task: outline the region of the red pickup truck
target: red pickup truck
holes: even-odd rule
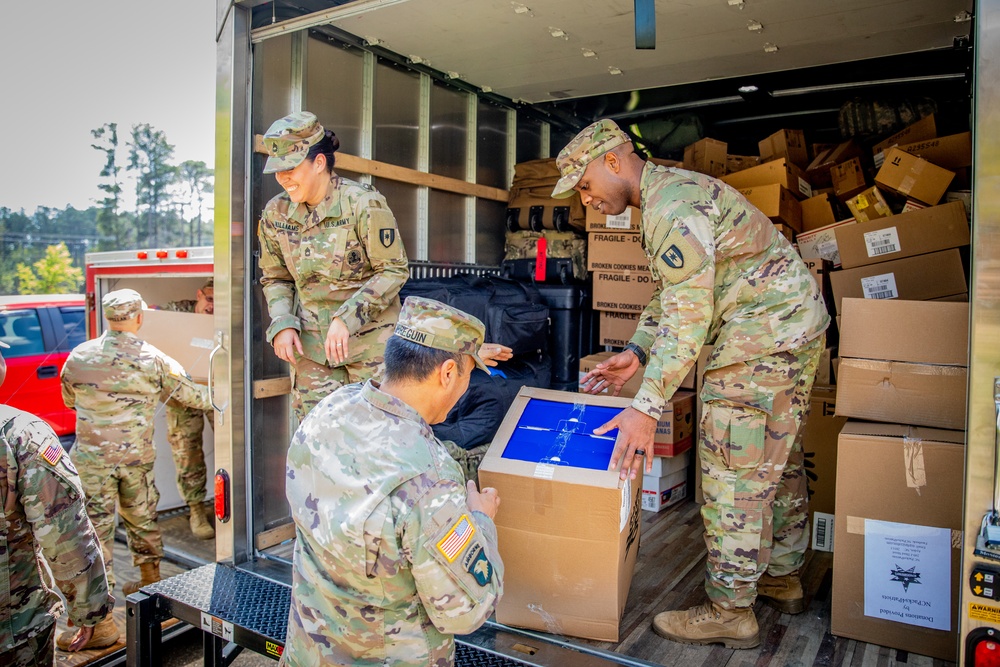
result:
[[[86,339],[85,320],[85,299],[83,295],[22,295],[18,296],[0,296],[0,339],[11,346],[2,352],[7,364],[6,380],[0,387],[0,403],[10,405],[39,416],[51,425],[62,441],[70,440],[75,431],[75,412],[66,408],[61,398],[60,373],[66,358],[71,350]]]

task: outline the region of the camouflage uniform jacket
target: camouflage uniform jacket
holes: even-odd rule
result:
[[[454,659],[453,634],[471,633],[489,617],[502,593],[503,566],[497,550],[496,526],[485,514],[468,509],[463,473],[416,411],[370,382],[345,386],[324,399],[307,417],[293,438],[287,457],[286,493],[297,529],[293,571],[293,594],[283,661],[291,667],[310,665],[451,665]]]
[[[819,289],[801,258],[765,215],[751,205],[740,193],[720,181],[702,174],[646,164],[641,176],[642,243],[657,287],[632,339],[649,356],[642,385],[631,406],[658,419],[664,405],[690,370],[704,343],[716,344],[708,368],[719,368],[800,347],[825,332],[830,319]],[[755,407],[770,411],[766,404]]]
[[[396,323],[400,307],[398,293],[408,277],[408,262],[394,217],[383,196],[367,186],[334,175],[325,199],[311,210],[305,205],[291,202],[286,193],[279,194],[267,204],[259,225],[261,283],[272,321],[265,334],[269,343],[280,330],[291,327],[300,332],[305,356],[318,364],[327,364],[324,343],[332,319],[340,317],[353,337]],[[347,363],[353,363],[370,357],[364,346],[352,345]]]
[[[201,410],[210,410],[207,387],[194,383],[180,364],[156,348],[130,333],[109,330],[97,338],[82,343],[71,352],[65,363],[61,376],[63,400],[67,407],[76,409],[76,443],[72,453],[77,466],[85,462],[104,466],[145,464],[154,462],[153,423],[157,402],[171,398],[186,406]]]
[[[160,307],[163,311],[169,311],[189,313],[195,313],[195,309],[197,304],[197,300],[178,300],[169,302]]]
[[[72,622],[78,626],[93,626],[111,610],[114,599],[110,596],[99,542],[86,513],[84,494],[76,471],[51,428],[38,418],[5,405],[0,405],[0,500],[4,508],[0,519],[0,653],[10,650],[51,625],[64,607],[40,558],[44,555],[56,582],[66,597]]]

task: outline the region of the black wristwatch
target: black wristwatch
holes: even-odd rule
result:
[[[624,350],[631,350],[637,357],[641,365],[645,366],[647,362],[647,357],[646,353],[642,350],[640,346],[633,342],[630,342],[624,346]]]

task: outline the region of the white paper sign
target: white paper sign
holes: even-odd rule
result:
[[[899,295],[893,273],[888,273],[874,276],[861,278],[861,282],[864,298],[869,299],[889,299],[898,298]]]
[[[864,239],[868,256],[870,258],[878,257],[900,251],[900,243],[896,227],[891,227],[885,229],[864,233]]]
[[[865,519],[865,548],[864,615],[934,629],[951,630],[951,529],[887,522]]]
[[[631,221],[631,210],[627,210],[619,215],[609,215],[606,217],[605,224],[606,228],[611,229],[617,229],[626,230],[630,229]]]

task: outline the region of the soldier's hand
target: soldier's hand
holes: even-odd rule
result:
[[[619,433],[609,466],[610,470],[617,469],[621,463],[620,479],[628,477],[634,480],[645,459],[645,470],[648,474],[652,469],[653,443],[657,422],[654,418],[629,406],[610,421],[594,430],[595,435],[601,435],[615,428],[619,428]]]
[[[630,350],[625,350],[596,365],[593,370],[586,374],[580,381],[581,391],[585,393],[596,394],[608,389],[611,395],[618,396],[624,386],[634,375],[640,366],[638,357]]]
[[[512,348],[500,344],[490,343],[484,343],[478,351],[479,356],[487,366],[495,367],[499,361],[505,361],[511,359],[513,355]]]
[[[470,479],[467,483],[467,504],[472,511],[479,511],[485,514],[492,519],[494,518],[500,503],[500,499],[497,490],[491,487],[484,487],[481,492],[477,491],[476,482]]]
[[[324,342],[325,353],[328,361],[335,363],[343,363],[347,358],[349,354],[348,348],[350,333],[347,327],[339,317],[332,321],[326,338]]]
[[[74,637],[67,649],[69,652],[79,651],[92,637],[94,630],[94,626],[81,626]]]
[[[293,328],[287,328],[276,334],[272,340],[272,345],[276,355],[281,359],[293,364],[295,363],[295,352],[297,351],[300,356],[303,354],[303,348],[297,330]]]

